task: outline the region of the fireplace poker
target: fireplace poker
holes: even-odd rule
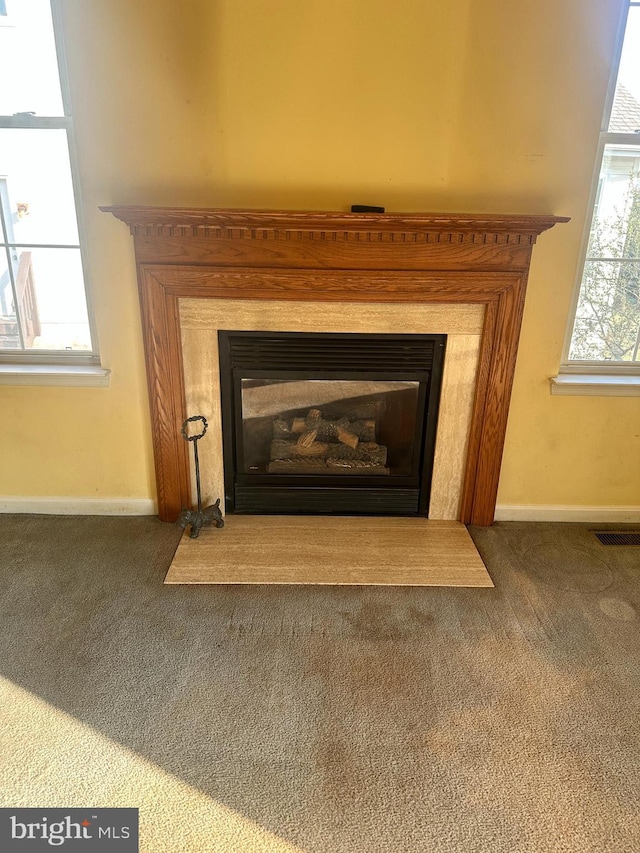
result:
[[[198,442],[206,433],[208,426],[207,420],[201,414],[187,418],[182,425],[181,434],[186,441],[193,443],[197,496],[197,510],[183,508],[176,523],[184,530],[191,525],[190,538],[197,538],[202,527],[214,524],[217,528],[221,528],[225,525],[220,508],[220,497],[215,503],[202,510],[202,503],[198,448]],[[202,431],[196,434],[188,435],[188,425],[195,422],[202,422]]]

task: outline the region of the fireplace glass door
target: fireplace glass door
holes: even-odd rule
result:
[[[220,332],[220,348],[226,511],[264,513],[426,514],[434,445],[444,336],[330,335]]]
[[[418,470],[424,389],[419,381],[370,379],[363,374],[363,378],[306,379],[301,373],[300,378],[240,378],[241,422],[242,432],[239,448],[241,461],[239,469],[242,473],[291,474],[315,477],[329,475],[410,477]]]

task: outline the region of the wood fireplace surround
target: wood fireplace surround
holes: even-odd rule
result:
[[[291,300],[314,303],[403,303],[410,312],[412,303],[484,305],[484,316],[460,510],[460,522],[486,526],[493,523],[500,468],[531,254],[537,235],[568,218],[542,215],[377,214],[109,206],[100,208],[128,224],[134,238],[151,413],[159,517],[174,522],[181,508],[192,503],[188,448],[179,431],[187,415],[182,360],[179,299]]]

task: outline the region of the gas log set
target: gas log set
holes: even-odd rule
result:
[[[376,442],[376,432],[375,405],[363,406],[335,417],[317,408],[311,408],[304,417],[285,418],[281,416],[273,419],[273,437],[267,473],[288,474],[340,474],[385,475],[390,473],[387,463],[387,447]]]

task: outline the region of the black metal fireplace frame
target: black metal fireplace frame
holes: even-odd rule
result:
[[[255,514],[294,514],[427,515],[430,492],[446,339],[446,335],[430,334],[387,334],[264,332],[221,330],[218,332],[226,512]],[[347,475],[304,475],[258,473],[247,474],[240,470],[239,459],[242,455],[242,410],[239,390],[241,380],[254,378],[346,380],[414,381],[419,383],[418,412],[413,472],[410,476],[394,475]],[[350,370],[312,361],[312,366],[301,369],[286,368],[275,356],[276,368],[261,364],[260,344],[253,353],[252,340],[266,344],[266,359],[273,343],[278,351],[281,346],[292,351],[284,360],[299,358],[301,342],[333,346],[338,358],[343,350],[354,353],[368,346],[380,351],[382,364],[387,350],[395,368],[390,370],[375,366]],[[409,359],[416,358],[417,350],[421,350],[422,362],[416,370]]]

